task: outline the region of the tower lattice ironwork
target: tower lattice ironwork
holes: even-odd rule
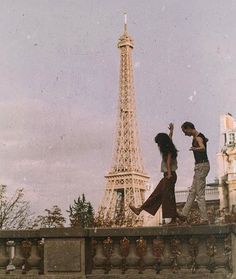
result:
[[[110,225],[128,226],[143,225],[143,218],[142,214],[138,216],[134,215],[129,208],[129,204],[131,203],[136,206],[140,206],[144,201],[144,195],[149,177],[144,171],[139,142],[138,137],[138,132],[136,118],[135,94],[134,85],[132,59],[132,51],[134,44],[132,39],[127,32],[127,24],[125,18],[124,31],[123,35],[119,38],[118,47],[120,50],[120,66],[119,97],[118,120],[116,140],[113,155],[113,164],[110,172],[105,176],[106,180],[106,184],[105,193],[99,209],[99,214],[104,219],[110,220]]]

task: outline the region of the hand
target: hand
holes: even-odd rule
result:
[[[172,123],[170,123],[168,127],[168,129],[171,131],[169,132],[173,132],[174,128],[174,124]]]
[[[168,180],[169,179],[172,177],[172,174],[169,174],[166,176]]]

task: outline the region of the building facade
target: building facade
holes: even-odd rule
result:
[[[217,155],[218,163],[218,168],[220,188],[220,205],[221,209],[230,212],[234,211],[236,203],[236,125],[235,120],[231,114],[228,113],[221,116],[220,121],[220,151]]]

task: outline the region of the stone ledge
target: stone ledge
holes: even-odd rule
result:
[[[211,225],[196,225],[168,226],[146,227],[124,228],[88,228],[84,229],[75,227],[57,228],[50,229],[28,230],[1,230],[0,239],[11,239],[42,238],[72,238],[76,237],[80,238],[95,237],[103,237],[110,236],[114,237],[135,236],[145,235],[146,236],[157,236],[155,235],[165,236],[170,235],[168,236],[191,235],[198,235],[205,234],[203,235],[218,234],[227,234],[231,232],[236,233],[236,224],[213,224]]]
[[[0,239],[14,239],[39,238],[61,238],[80,237],[84,237],[88,236],[88,230],[74,227],[67,227],[65,228],[53,228],[34,230],[1,230]]]
[[[78,279],[177,279],[181,278],[186,279],[197,279],[201,278],[208,279],[236,279],[236,277],[230,277],[224,274],[219,273],[216,273],[212,274],[208,274],[210,275],[202,274],[190,274],[192,275],[184,274],[179,274],[159,275],[161,274],[153,275],[87,275],[86,277],[82,277],[77,275],[37,275],[36,276],[32,275],[0,275],[0,278],[3,279],[11,278],[12,279],[20,279],[24,278],[29,279]]]
[[[187,270],[183,270],[175,273],[169,272],[170,273],[164,272],[159,273],[161,274],[126,274],[122,275],[114,274],[101,274],[87,275],[86,278],[89,279],[177,279],[181,278],[186,279],[198,279],[202,278],[207,279],[235,279],[235,277],[230,276],[232,275],[227,274],[223,271],[217,271],[213,273],[209,273],[209,271],[198,271],[194,274],[193,274]]]
[[[0,278],[3,279],[8,279],[6,278],[13,279],[24,279],[22,278],[31,279],[86,279],[86,277],[85,276],[73,275],[70,274],[66,275],[59,275],[61,274],[53,275],[6,275],[8,274],[2,275],[0,273]]]
[[[87,229],[89,237],[105,237],[109,236],[116,237],[141,236],[139,235],[152,236],[157,236],[155,235],[164,236],[175,236],[198,235],[227,234],[232,231],[236,233],[236,225],[226,224],[218,225],[196,225],[170,226],[148,227],[123,228],[115,228]]]

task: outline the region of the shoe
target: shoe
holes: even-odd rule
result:
[[[137,208],[131,204],[129,204],[129,208],[137,215],[139,215],[141,211],[139,208]]]
[[[181,213],[177,212],[177,217],[179,220],[184,222],[187,221],[187,216],[185,216]]]
[[[172,218],[170,222],[165,224],[165,226],[177,226],[178,225],[175,218]]]

